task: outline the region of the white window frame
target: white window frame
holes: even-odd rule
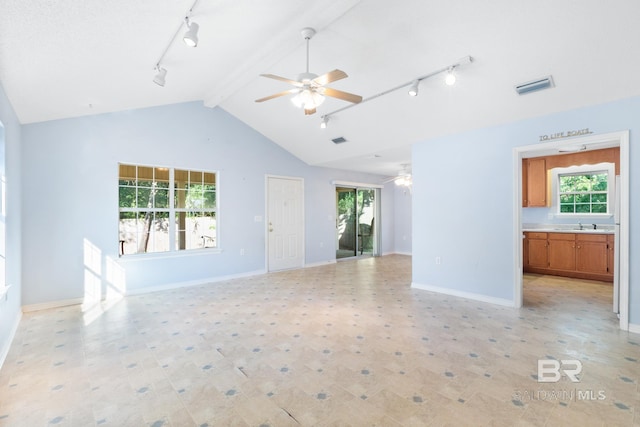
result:
[[[614,212],[615,178],[615,164],[606,162],[598,164],[575,166],[560,168],[555,168],[551,170],[552,182],[552,211],[555,216],[561,218],[578,218],[583,217],[595,219],[613,218]],[[566,213],[560,212],[560,199],[559,183],[561,175],[590,174],[595,174],[598,173],[607,173],[607,213]]]
[[[220,253],[219,210],[219,171],[184,167],[169,167],[165,166],[141,164],[128,162],[118,162],[118,194],[120,186],[120,165],[132,166],[150,168],[163,168],[168,170],[169,176],[169,195],[168,199],[169,207],[165,208],[154,209],[154,211],[169,213],[168,228],[169,249],[166,251],[126,253],[123,254],[119,252],[121,258],[137,257],[141,256],[150,257],[160,257],[170,255],[179,255],[204,252],[211,253]],[[215,212],[216,226],[214,238],[216,243],[215,246],[198,248],[184,249],[180,249],[176,248],[176,214],[179,212],[185,212],[189,210],[184,208],[179,208],[175,206],[175,172],[176,170],[215,174],[216,196],[215,208],[202,208],[197,211]],[[145,208],[122,208],[118,205],[118,212],[144,212],[149,210]],[[118,226],[118,234],[120,234],[120,226]]]

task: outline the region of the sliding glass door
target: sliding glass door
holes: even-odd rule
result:
[[[337,208],[336,219],[337,259],[366,255],[376,255],[377,245],[375,221],[376,213],[376,190],[371,188],[358,188],[336,187],[336,204]]]

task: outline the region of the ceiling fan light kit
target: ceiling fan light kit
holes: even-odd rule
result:
[[[383,181],[383,183],[394,182],[398,186],[411,187],[412,183],[412,177],[410,168],[410,164],[402,164],[402,169],[398,171],[396,176]]]
[[[293,80],[283,77],[271,74],[261,74],[261,76],[281,81],[293,85],[294,88],[255,100],[258,103],[279,97],[291,94],[295,94],[291,99],[292,103],[297,107],[303,109],[305,115],[310,115],[316,113],[316,109],[324,102],[326,96],[332,97],[354,103],[358,103],[362,101],[361,96],[338,90],[327,87],[326,85],[335,81],[343,79],[349,76],[343,71],[337,69],[319,76],[309,71],[309,41],[316,33],[315,29],[307,27],[301,30],[301,33],[306,42],[306,71],[297,76],[297,80]]]
[[[161,66],[162,63],[169,49],[183,28],[183,25],[186,25],[187,29],[182,38],[185,44],[190,47],[197,47],[198,43],[198,34],[199,26],[196,22],[190,21],[190,17],[195,7],[199,0],[195,0],[191,7],[168,43],[157,61],[154,69],[158,72],[152,81],[162,87],[164,87],[167,70]]]

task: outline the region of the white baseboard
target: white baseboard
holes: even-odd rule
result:
[[[493,297],[469,292],[429,285],[412,282],[411,287],[415,289],[423,290],[433,292],[469,299],[509,307],[515,307],[514,301],[506,299]]]
[[[412,254],[411,252],[393,251],[391,252],[387,252],[382,254],[383,256],[392,255],[397,255],[412,256]]]
[[[630,322],[629,327],[629,332],[633,333],[640,334],[640,324],[631,324]]]
[[[18,314],[15,321],[12,329],[7,340],[5,342],[3,346],[0,350],[0,369],[1,369],[8,355],[11,346],[14,340],[22,316],[22,312],[18,310]]]
[[[171,283],[169,284],[142,288],[125,291],[124,296],[145,294],[155,292],[175,289],[194,286],[199,286],[222,281],[265,274],[264,269],[250,272],[238,274],[222,276],[185,282]],[[22,306],[22,312],[29,312],[75,305],[79,305],[84,303],[84,298],[74,298],[76,299],[63,300]]]
[[[304,265],[304,268],[310,268],[328,265],[332,264],[336,264],[338,262],[335,260],[326,260],[328,261],[324,261],[312,263],[308,263]]]
[[[35,304],[23,305],[22,309],[23,313],[43,310],[54,308],[64,307],[83,303],[83,298],[73,298],[75,299],[61,300]]]
[[[184,282],[171,283],[167,284],[130,290],[125,291],[125,295],[137,295],[174,289],[197,286],[200,286],[223,281],[254,276],[265,274],[266,270],[258,270],[244,273],[221,276]]]

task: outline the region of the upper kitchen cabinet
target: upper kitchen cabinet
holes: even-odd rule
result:
[[[523,193],[523,206],[528,207],[544,207],[548,206],[547,189],[547,171],[546,160],[543,156],[542,158],[532,158],[523,160],[523,186],[526,181],[526,195]],[[526,170],[526,178],[524,175]]]
[[[522,207],[550,207],[553,203],[551,193],[551,184],[549,176],[550,172],[556,168],[564,168],[573,166],[596,164],[605,162],[615,164],[615,175],[619,174],[619,147],[601,149],[571,153],[566,153],[554,155],[523,159],[522,162]]]
[[[523,158],[522,163],[522,207],[528,207],[528,160]]]

